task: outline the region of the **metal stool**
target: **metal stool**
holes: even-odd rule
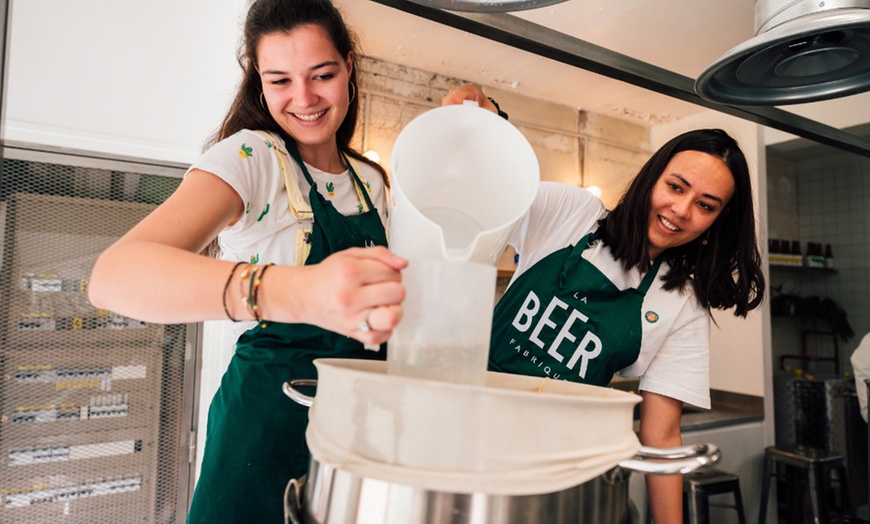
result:
[[[715,469],[700,471],[683,475],[683,490],[688,511],[687,520],[688,524],[706,524],[710,522],[709,511],[710,506],[722,506],[736,509],[740,524],[746,523],[739,484],[739,476]],[[734,500],[734,505],[717,504],[709,502],[709,496],[732,493]]]
[[[832,473],[836,472],[845,512],[851,509],[851,497],[848,485],[845,457],[841,454],[800,446],[776,447],[772,446],[765,449],[764,473],[758,523],[765,524],[770,484],[770,477],[777,474],[777,465],[791,466],[800,469],[804,477],[796,479],[786,477],[787,481],[799,480],[802,488],[804,481],[808,485],[814,523],[829,523],[827,499]]]

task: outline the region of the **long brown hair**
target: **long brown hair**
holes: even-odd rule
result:
[[[268,34],[278,32],[288,33],[302,25],[318,25],[326,31],[339,54],[345,58],[351,53],[358,56],[356,39],[345,23],[338,9],[328,0],[255,0],[249,8],[244,26],[243,35],[237,58],[243,74],[242,79],[232,103],[218,130],[208,142],[209,146],[244,129],[264,130],[287,136],[260,102],[262,83],[256,68],[258,63],[257,46],[261,38]],[[336,142],[340,152],[372,166],[383,176],[385,184],[390,185],[385,171],[380,165],[367,159],[349,146],[355,131],[360,109],[357,70],[356,62],[350,73],[350,88],[352,96],[346,116],[336,133]]]
[[[765,283],[757,241],[749,170],[744,154],[734,139],[721,129],[701,129],[684,133],[670,140],[649,159],[634,179],[616,207],[599,222],[603,235],[603,240],[626,269],[637,268],[644,272],[649,268],[648,243],[647,234],[653,188],[667,165],[677,153],[690,150],[710,154],[722,160],[733,174],[735,185],[734,194],[717,219],[703,235],[689,243],[666,250],[662,255],[672,267],[664,277],[666,290],[683,289],[690,281],[701,304],[707,308],[727,309],[735,306],[735,316],[743,316],[762,303]]]

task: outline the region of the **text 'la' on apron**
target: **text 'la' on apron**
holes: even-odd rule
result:
[[[283,496],[288,481],[306,474],[311,456],[305,443],[308,409],[288,398],[282,391],[282,383],[294,379],[317,379],[313,359],[322,357],[384,359],[386,351],[374,352],[365,350],[359,341],[312,325],[262,322],[239,337],[234,355],[209,409],[207,438],[200,478],[196,488],[188,522],[284,523]],[[309,196],[314,219],[310,236],[310,250],[305,265],[320,263],[330,254],[352,247],[387,245],[385,230],[365,188],[348,160],[349,169],[364,212],[354,216],[343,216],[319,193],[292,140],[284,136],[287,150],[300,167],[310,187]],[[285,184],[295,184],[295,177],[285,172]],[[280,161],[285,153],[273,142]]]
[[[595,266],[580,255],[599,240],[594,232],[585,236],[574,246],[568,246],[549,255],[522,274],[509,287],[495,308],[491,341],[490,370],[607,386],[615,372],[634,363],[639,355],[642,339],[642,307],[645,294],[656,277],[661,261],[657,260],[636,288],[620,290]]]

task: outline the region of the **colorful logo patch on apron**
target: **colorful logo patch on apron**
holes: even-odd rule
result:
[[[645,320],[649,323],[654,323],[658,321],[660,316],[656,313],[652,311],[647,311],[644,315]]]

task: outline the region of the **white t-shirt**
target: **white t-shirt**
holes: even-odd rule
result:
[[[670,269],[663,263],[655,281],[646,294],[640,314],[651,311],[659,315],[656,323],[642,322],[642,345],[637,361],[630,366],[619,371],[619,375],[628,378],[639,377],[639,389],[663,395],[705,409],[710,407],[709,380],[709,354],[710,320],[708,311],[701,306],[690,287],[683,291],[664,291],[662,277]],[[577,243],[583,236],[597,228],[597,221],[606,214],[603,203],[588,191],[579,187],[549,182],[542,182],[532,207],[518,225],[509,242],[519,254],[518,266],[511,282],[535,264],[555,251]],[[637,270],[625,271],[620,263],[613,258],[609,248],[599,241],[591,248],[584,251],[582,256],[598,268],[618,289],[637,288],[644,276]]]
[[[214,174],[229,184],[239,194],[245,205],[245,214],[236,224],[220,233],[219,240],[224,259],[262,264],[271,263],[291,265],[295,263],[296,230],[309,224],[300,224],[290,211],[281,169],[274,150],[264,136],[254,131],[244,130],[223,140],[208,150],[192,167]],[[305,164],[319,191],[343,215],[359,214],[359,200],[348,170],[340,174],[327,173]],[[369,196],[385,224],[387,209],[382,176],[371,166],[360,162],[359,178],[369,190]],[[309,205],[309,185],[300,171],[295,171],[298,185],[304,200]],[[274,140],[283,146],[283,141],[276,136]]]
[[[221,232],[218,237],[222,260],[242,261],[260,265],[268,263],[287,265],[295,265],[297,232],[300,228],[311,229],[311,223],[300,223],[290,211],[283,175],[275,150],[263,134],[249,130],[243,130],[216,144],[204,153],[189,169],[198,169],[214,174],[226,182],[238,193],[245,205],[245,213],[237,223]],[[330,174],[305,164],[320,193],[343,215],[360,214],[360,201],[349,171],[339,174]],[[378,211],[383,223],[387,223],[388,208],[383,176],[365,162],[357,162],[357,175],[368,191],[372,203]],[[294,173],[304,201],[310,206],[309,192],[310,188],[300,169],[294,168]],[[255,325],[255,321],[232,324],[233,342],[243,333]],[[293,168],[296,162],[287,156],[287,168]],[[285,147],[280,137],[271,136],[280,147]]]

